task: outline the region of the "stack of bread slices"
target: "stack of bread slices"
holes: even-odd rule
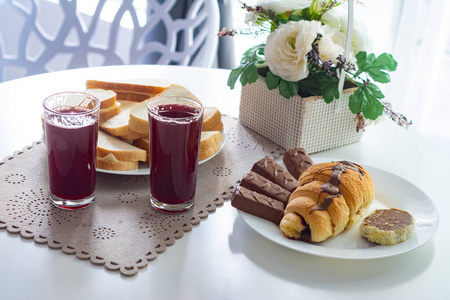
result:
[[[174,84],[162,79],[133,79],[133,80],[109,82],[107,81],[87,80],[85,92],[93,95],[101,101],[97,155],[97,168],[102,169],[116,171],[134,170],[139,168],[139,162],[149,164],[149,127],[147,107],[149,101],[162,97],[171,96],[186,97],[200,102],[201,101],[186,88],[178,84]],[[223,127],[220,111],[214,107],[205,107],[204,111],[199,160],[204,160],[215,154],[220,148],[220,143],[223,139],[222,133]]]

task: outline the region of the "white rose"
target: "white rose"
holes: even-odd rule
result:
[[[276,14],[280,14],[289,11],[298,9],[302,9],[306,8],[310,6],[312,2],[312,0],[257,0],[255,6],[262,6],[263,8],[273,10]]]
[[[337,57],[340,55],[344,55],[346,39],[346,35],[338,30],[327,25],[322,26],[323,37],[322,37],[318,48],[319,52],[319,56],[323,61],[327,61],[331,60],[335,64],[337,61]],[[353,61],[354,56],[351,52],[348,60]]]
[[[347,34],[348,26],[348,3],[340,3],[342,4],[328,11],[323,14],[321,20],[326,24],[334,28],[338,29],[345,34]],[[371,42],[366,28],[363,22],[357,18],[357,15],[354,15],[353,21],[352,42],[353,49],[355,54],[361,51],[371,52],[373,47]]]
[[[298,81],[306,78],[309,74],[306,55],[312,48],[312,43],[319,33],[323,33],[321,23],[316,21],[301,21],[297,22],[291,22],[280,25],[276,31],[274,31],[268,36],[265,49],[265,56],[266,62],[270,70],[275,74],[288,81]]]

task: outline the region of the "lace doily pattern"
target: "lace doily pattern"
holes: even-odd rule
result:
[[[239,181],[257,159],[266,155],[276,157],[285,151],[280,147],[241,125],[237,120],[224,116],[223,120],[228,139],[222,151],[212,159],[199,166],[195,207],[188,212],[177,214],[166,214],[152,209],[149,200],[149,176],[114,175],[97,172],[96,198],[90,207],[75,211],[62,210],[50,204],[46,151],[45,146],[40,140],[0,162],[0,228],[28,239],[34,239],[35,243],[45,244],[49,247],[105,267],[110,270],[117,271],[124,275],[132,276],[145,267],[169,246],[174,245],[176,241],[229,199]]]

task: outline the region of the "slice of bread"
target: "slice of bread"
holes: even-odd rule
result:
[[[199,156],[199,161],[201,161],[211,157],[212,156],[218,151],[220,150],[220,144],[215,144],[215,145],[202,151],[200,151]]]
[[[111,135],[116,136],[124,135],[129,133],[130,129],[128,124],[129,120],[129,116],[132,109],[138,103],[131,101],[124,101],[120,100],[121,110],[119,114],[115,116],[100,124],[100,128],[107,132]]]
[[[147,157],[147,151],[134,146],[116,137],[114,137],[100,130],[98,133],[97,156],[104,157],[111,153],[115,156],[117,160],[122,161],[146,161]]]
[[[118,102],[116,102],[113,106],[102,109],[100,109],[99,114],[99,122],[100,124],[106,121],[114,116],[119,114],[121,110],[121,104]]]
[[[86,89],[100,89],[113,90],[117,95],[117,99],[122,100],[135,101],[139,102],[152,97],[157,94],[163,91],[170,85],[170,81],[165,79],[157,78],[139,78],[135,79],[131,79],[110,81],[90,80],[86,80]]]
[[[120,171],[130,170],[134,170],[138,169],[139,165],[139,161],[120,161],[111,153],[110,153],[104,157],[97,157],[96,162],[96,168],[107,170]]]
[[[168,97],[172,96],[183,97],[195,100],[199,102],[201,101],[186,88],[180,85],[176,84],[172,84],[166,89],[157,95],[140,103],[133,108],[130,114],[129,125],[132,130],[141,133],[148,133],[149,129],[148,116],[147,106],[150,101],[164,97]]]
[[[145,136],[144,135],[144,134],[139,133],[135,132],[130,129],[129,130],[128,132],[121,135],[119,137],[124,140],[134,140],[139,139]]]
[[[209,131],[217,131],[222,132],[224,127],[223,124],[222,120],[221,122],[220,120],[217,124],[212,127]]]
[[[139,148],[143,149],[147,151],[149,151],[149,137],[147,136],[148,137],[144,137],[134,140],[132,144]]]
[[[220,121],[221,123],[221,114],[217,107],[206,107],[204,108],[203,119],[202,130],[205,131],[212,131],[216,124],[217,125]]]
[[[147,136],[148,137],[144,137],[134,140],[133,141],[133,145],[139,148],[147,151],[148,153],[146,163],[148,163],[150,159],[149,157],[150,153],[149,146],[150,148],[149,141],[149,137]]]
[[[203,151],[214,146],[219,144],[223,139],[221,132],[217,131],[203,131],[201,134],[200,151]],[[220,149],[220,144],[219,146]]]
[[[114,91],[110,90],[98,89],[87,89],[83,91],[83,92],[91,95],[97,98],[100,102],[100,109],[102,109],[114,106],[116,103],[117,95]]]

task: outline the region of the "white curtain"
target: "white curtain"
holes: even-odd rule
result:
[[[393,105],[394,110],[402,113],[414,122],[413,128],[423,134],[438,139],[450,139],[450,16],[450,1],[446,0],[369,0],[364,2],[364,7],[359,8],[370,33],[374,38],[374,51],[378,54],[385,52],[391,53],[398,62],[397,70],[391,74],[391,82],[383,88],[387,101]]]

